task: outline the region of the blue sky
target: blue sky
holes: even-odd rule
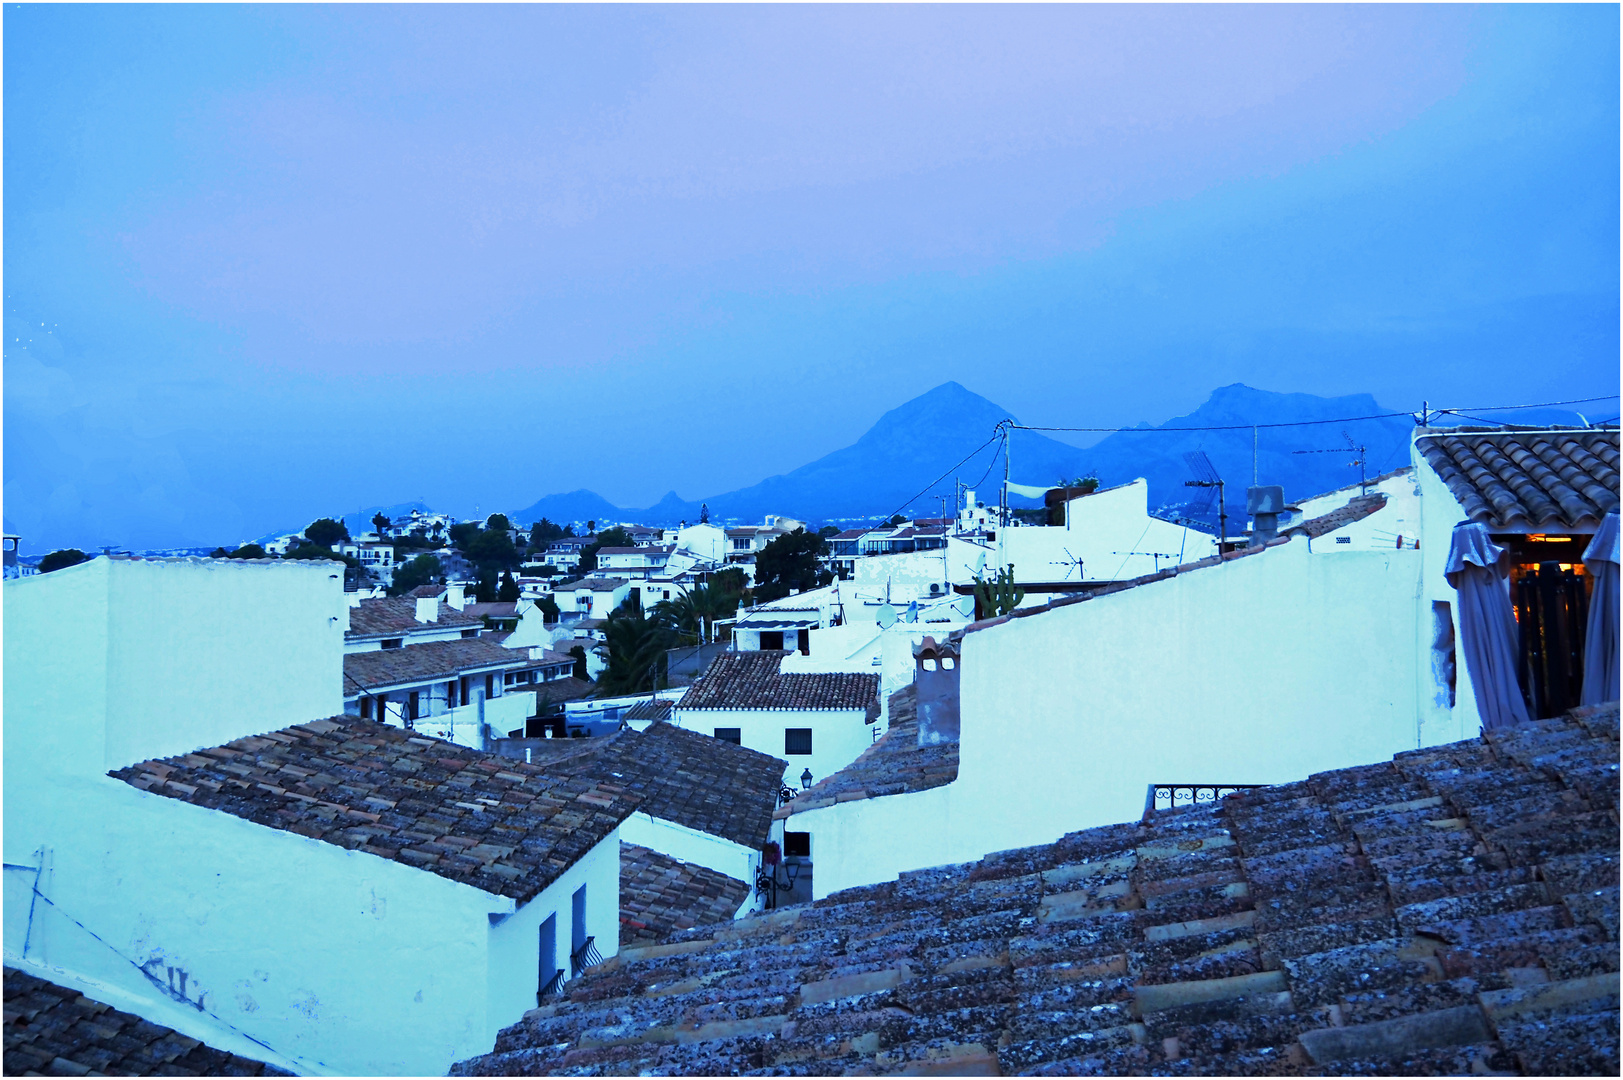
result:
[[[1368,392],[1394,408],[1615,394],[1618,384],[1618,12],[1616,7],[401,7],[4,7],[5,516],[26,547],[230,543],[322,514],[419,497],[457,514],[517,508],[549,492],[588,486],[622,505],[647,505],[671,488],[692,499],[743,486],[849,443],[887,409],[951,378],[1035,423],[1089,426],[1166,420],[1230,382],[1327,395]]]

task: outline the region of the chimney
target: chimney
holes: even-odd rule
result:
[[[420,597],[415,599],[415,618],[418,623],[428,623],[437,621],[439,600],[434,597]]]
[[[1278,519],[1280,514],[1285,512],[1282,487],[1277,485],[1247,487],[1247,513],[1254,518],[1249,547],[1259,547],[1276,538],[1278,530]]]
[[[448,605],[459,611],[463,610],[466,602],[463,584],[448,585],[445,600]]]

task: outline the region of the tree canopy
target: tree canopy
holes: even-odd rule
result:
[[[827,552],[827,541],[819,535],[809,533],[803,528],[797,528],[794,532],[777,537],[766,545],[757,555],[754,592],[756,602],[767,602],[789,596],[792,590],[806,591],[834,580],[832,573],[819,567],[818,556]]]
[[[371,523],[380,538],[388,535],[392,524],[390,519],[380,511],[372,516]]]
[[[313,543],[329,549],[339,542],[350,538],[347,527],[343,522],[328,518],[321,518],[311,523],[304,532],[305,537]]]
[[[48,573],[85,562],[91,558],[79,549],[70,548],[54,551],[42,557],[38,566],[39,573]]]
[[[612,615],[604,628],[610,652],[608,665],[598,679],[600,696],[610,696],[655,690],[664,680],[667,660],[666,651],[676,644],[671,633],[658,623],[645,618],[639,608],[622,608]]]
[[[241,559],[263,559],[269,557],[264,548],[256,543],[250,543],[239,547],[227,554],[226,558]]]
[[[573,534],[572,528],[561,527],[544,517],[531,526],[529,541],[532,548],[544,548],[552,542]]]
[[[506,515],[501,513],[496,513],[489,516],[485,523],[485,529],[492,530],[508,531],[514,528]]]
[[[390,595],[399,596],[425,584],[438,583],[444,570],[438,557],[426,554],[417,556],[410,560],[397,566],[392,584],[388,590]]]
[[[497,600],[504,603],[517,602],[521,596],[521,590],[511,573],[507,572],[502,577],[497,594]]]

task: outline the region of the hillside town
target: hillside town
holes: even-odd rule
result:
[[[1402,467],[1293,502],[1279,485],[1249,485],[1220,528],[1151,510],[1147,481],[1081,478],[1039,491],[1041,511],[1011,510],[1008,489],[960,491],[948,513],[841,526],[774,514],[752,523],[559,522],[376,512],[363,528],[325,516],[300,532],[182,557],[65,551],[28,561],[6,536],[5,1061],[8,1074],[283,1073],[321,1075],[999,1073],[1606,1074],[1618,1071],[1618,427],[1415,426]]]

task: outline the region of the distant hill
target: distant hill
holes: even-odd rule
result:
[[[1041,487],[1082,475],[1096,475],[1104,487],[1146,477],[1152,508],[1217,524],[1215,497],[1207,508],[1207,491],[1183,486],[1193,476],[1184,454],[1203,450],[1225,483],[1231,523],[1244,516],[1245,488],[1254,481],[1283,486],[1287,500],[1296,500],[1358,482],[1354,445],[1364,445],[1365,473],[1370,477],[1406,464],[1413,421],[1363,394],[1332,398],[1266,391],[1235,384],[1217,389],[1196,411],[1163,423],[1114,433],[1085,451],[1035,431],[1015,431],[1011,439],[1011,481]],[[868,518],[903,511],[918,518],[940,514],[940,495],[953,496],[955,479],[977,490],[982,502],[993,503],[1004,474],[998,444],[985,445],[1009,411],[951,381],[888,412],[854,443],[795,470],[734,491],[691,502],[671,491],[655,506],[643,509],[618,508],[587,489],[543,498],[514,516],[526,524],[545,516],[556,522],[622,520],[659,524],[697,520],[701,502],[707,504],[713,520],[755,520],[776,512],[814,522]],[[1552,410],[1535,415],[1520,414],[1520,422],[1575,424],[1576,414]],[[1037,506],[1036,500],[1013,497],[1014,506]]]

